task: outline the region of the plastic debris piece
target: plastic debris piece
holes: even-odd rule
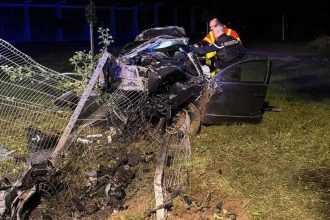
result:
[[[14,150],[8,150],[6,146],[2,145],[0,145],[0,161],[10,160],[14,158],[11,155],[16,151]]]

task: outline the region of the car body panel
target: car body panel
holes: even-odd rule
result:
[[[263,109],[267,92],[271,71],[271,60],[263,60],[257,59],[255,60],[243,60],[228,67],[216,75],[213,83],[215,84],[209,101],[207,105],[203,119],[203,124],[218,124],[238,122],[244,122],[257,123],[262,121]]]

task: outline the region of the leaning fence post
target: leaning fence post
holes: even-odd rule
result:
[[[99,76],[102,72],[103,68],[106,63],[108,58],[109,58],[109,54],[108,52],[104,52],[98,63],[98,64],[94,71],[92,76],[79,101],[76,108],[71,116],[71,117],[59,141],[51,156],[50,161],[54,164],[52,165],[56,166],[58,161],[58,157],[64,148],[66,143],[70,136],[70,134],[88,98],[93,88],[97,81]]]
[[[166,158],[169,142],[169,137],[167,136],[162,144],[161,148],[160,157],[157,163],[154,180],[154,190],[156,206],[160,206],[164,204],[163,188],[162,185],[163,179],[164,167],[166,162]],[[159,220],[165,220],[165,208],[161,208],[157,210],[156,211],[156,219]]]

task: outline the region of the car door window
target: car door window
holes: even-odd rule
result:
[[[219,77],[222,82],[227,82],[248,83],[268,83],[270,63],[268,60],[249,60],[247,61],[243,61],[241,62],[228,67],[219,73]]]

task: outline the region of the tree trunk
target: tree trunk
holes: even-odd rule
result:
[[[94,57],[94,43],[93,28],[93,24],[90,23],[90,49],[92,57]]]

